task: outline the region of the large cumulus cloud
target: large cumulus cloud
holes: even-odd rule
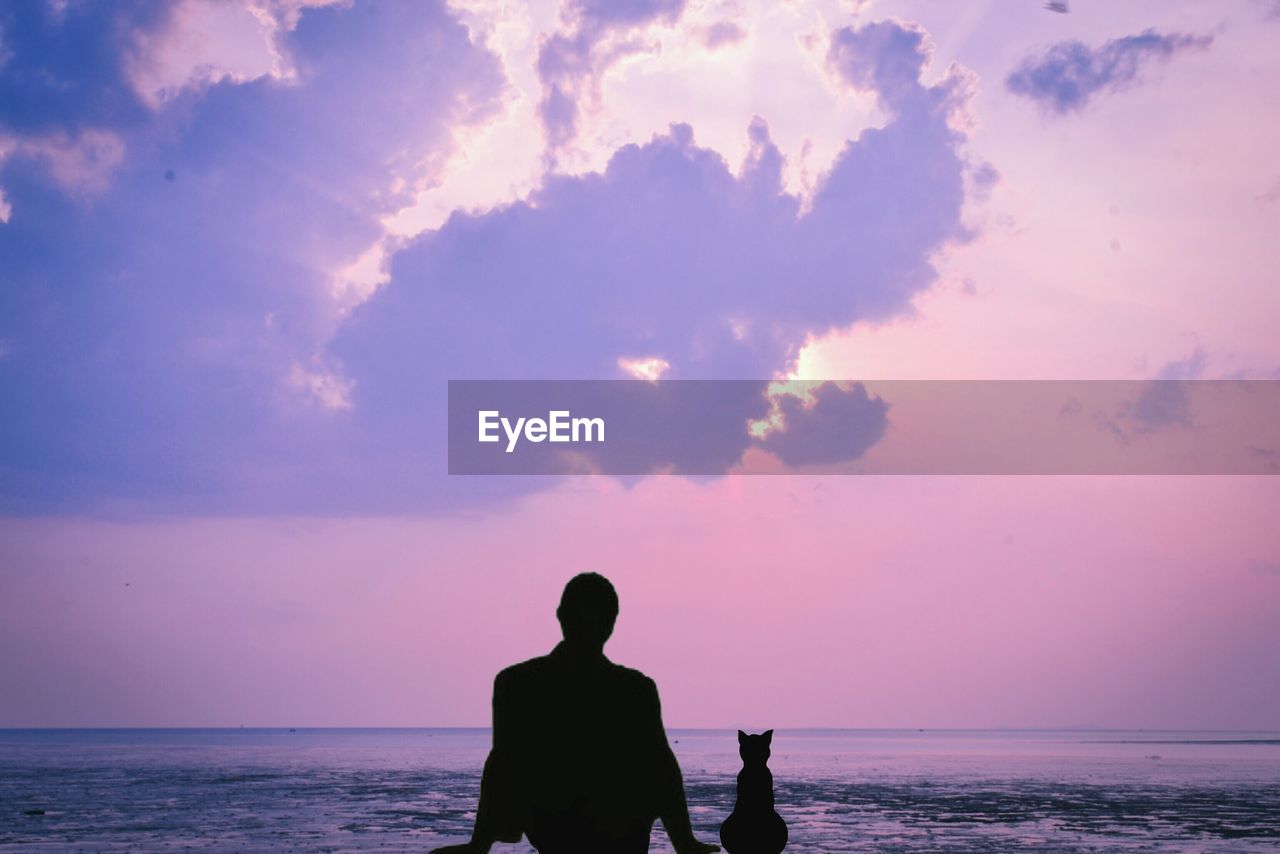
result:
[[[624,360],[660,359],[671,377],[764,379],[786,370],[807,337],[860,320],[893,316],[936,279],[930,257],[950,241],[963,240],[964,135],[955,128],[969,88],[960,72],[921,82],[928,55],[923,33],[895,22],[832,33],[828,63],[841,84],[876,93],[887,121],[848,142],[807,202],[781,189],[782,158],[762,118],[747,128],[751,153],[739,169],[699,144],[689,124],[616,152],[603,172],[574,177],[553,174],[527,200],[497,209],[456,215],[394,254],[389,282],[343,320],[335,311],[331,272],[378,237],[378,216],[394,207],[431,154],[448,148],[450,127],[486,113],[503,85],[494,62],[440,6],[417,4],[306,10],[286,41],[299,81],[225,82],[186,94],[121,134],[126,151],[108,190],[88,202],[60,189],[45,171],[10,156],[0,174],[14,207],[11,222],[0,230],[6,272],[0,388],[17,406],[3,424],[4,500],[15,509],[135,502],[164,509],[381,511],[450,506],[513,486],[443,479],[445,380],[453,378],[608,378],[624,376]]]
[[[353,383],[354,418],[367,432],[365,446],[395,449],[395,472],[421,473],[443,465],[442,440],[428,429],[444,421],[443,379],[552,379],[624,377],[620,362],[651,358],[669,365],[665,378],[765,379],[787,369],[809,335],[900,312],[936,278],[930,256],[948,242],[968,237],[961,221],[964,162],[954,120],[968,89],[966,77],[953,72],[931,87],[920,80],[928,56],[923,32],[890,21],[833,33],[829,56],[830,67],[847,85],[876,92],[889,120],[848,142],[816,189],[809,208],[781,189],[782,158],[760,118],[750,125],[750,155],[737,173],[716,152],[697,146],[692,127],[681,123],[645,144],[620,148],[601,174],[552,177],[526,201],[481,214],[458,214],[395,256],[389,283],[352,315],[332,348]]]

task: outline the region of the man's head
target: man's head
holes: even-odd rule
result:
[[[615,589],[607,579],[596,573],[582,573],[571,579],[565,586],[557,612],[565,642],[577,646],[601,648],[612,633],[619,608],[618,599]]]

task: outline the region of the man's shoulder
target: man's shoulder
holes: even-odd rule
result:
[[[554,656],[545,655],[526,660],[506,667],[498,673],[495,680],[496,684],[509,686],[538,680],[545,677],[557,668]],[[613,683],[634,691],[657,693],[656,682],[641,671],[608,661],[607,671]]]
[[[616,674],[619,678],[628,680],[639,684],[654,685],[654,681],[648,676],[641,671],[636,669],[615,663],[612,663]]]
[[[613,664],[615,677],[618,681],[638,691],[657,693],[657,688],[654,680],[642,672],[638,670],[621,665]]]
[[[544,655],[532,658],[506,667],[498,673],[495,682],[504,683],[519,682],[538,675],[547,669],[549,657]]]

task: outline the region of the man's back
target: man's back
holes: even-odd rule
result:
[[[605,656],[576,654],[562,643],[550,654],[506,668],[494,682],[494,758],[512,774],[512,782],[529,809],[525,829],[531,841],[542,850],[583,850],[588,841],[647,849],[649,828],[661,809],[667,759],[670,755],[663,728],[655,683],[640,672],[611,663]]]

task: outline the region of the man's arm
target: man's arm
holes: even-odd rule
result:
[[[516,777],[515,743],[519,736],[514,730],[518,723],[510,676],[504,671],[496,676],[493,695],[492,747],[483,769],[476,820],[471,840],[465,844],[436,848],[431,854],[486,854],[497,841],[518,842],[523,834],[520,819],[519,789]]]
[[[651,680],[648,686],[651,697],[648,704],[651,708],[650,716],[654,746],[660,762],[659,783],[662,787],[660,813],[660,818],[677,854],[702,854],[721,850],[718,846],[700,842],[694,837],[680,767],[668,741],[661,716],[660,702],[656,686]]]

